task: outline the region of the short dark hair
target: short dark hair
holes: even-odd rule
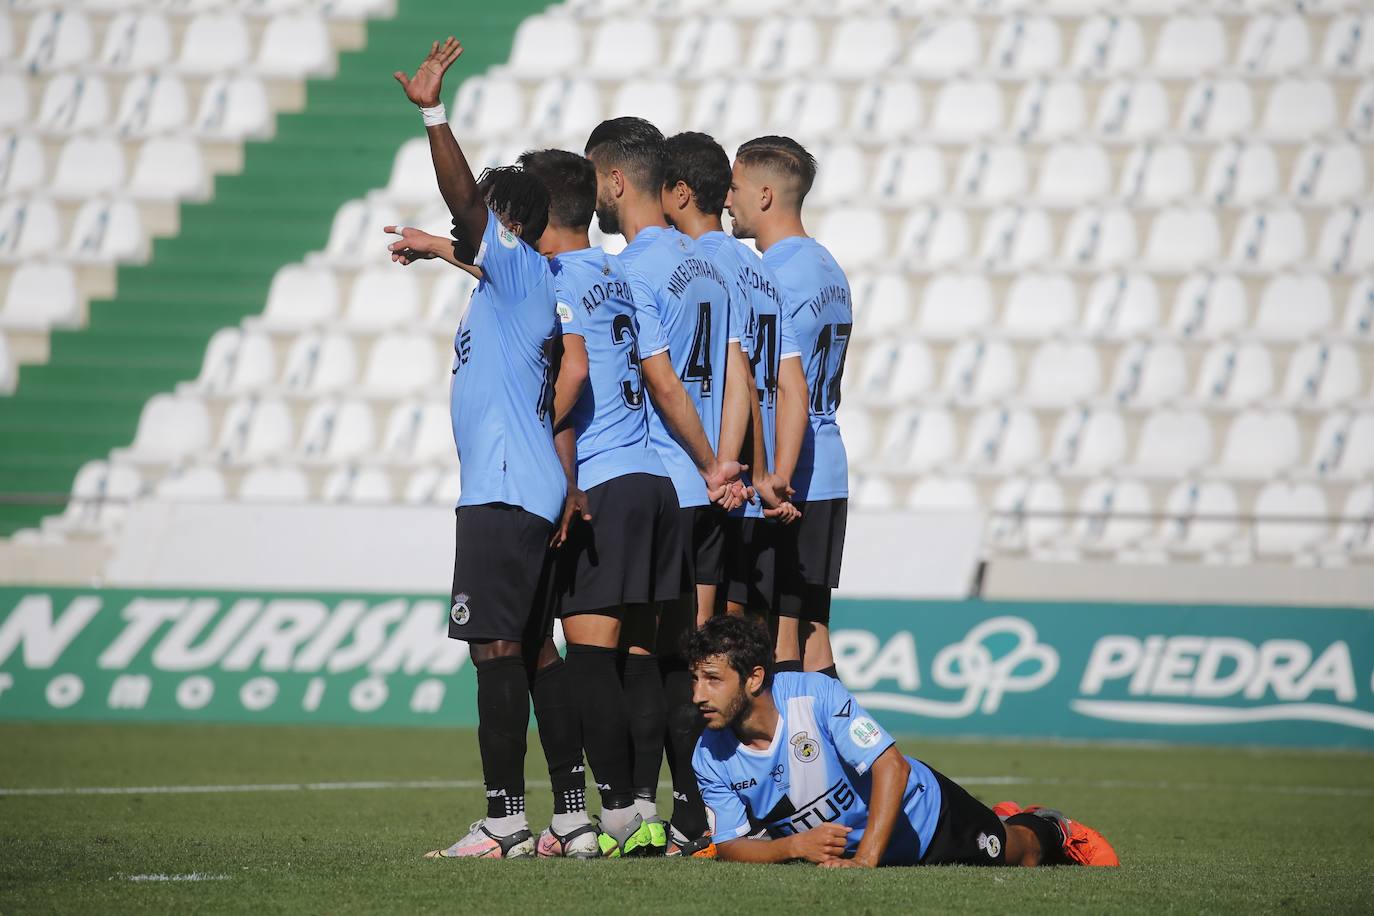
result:
[[[686,634],[682,641],[682,654],[690,668],[713,656],[724,656],[730,667],[739,673],[743,681],[759,666],[765,670],[765,685],[772,679],[773,641],[767,628],[750,617],[723,615],[711,618],[701,627]]]
[[[708,134],[697,132],[682,132],[666,140],[664,144],[664,187],[673,188],[680,180],[692,191],[698,210],[709,215],[719,215],[723,209],[732,178],[730,159],[722,147]]]
[[[476,184],[490,210],[522,225],[521,237],[532,246],[537,242],[547,225],[549,212],[549,194],[541,179],[517,166],[504,166],[485,169]]]
[[[751,140],[740,146],[736,154],[736,161],[749,166],[764,166],[793,178],[798,182],[798,205],[803,200],[813,185],[817,171],[817,161],[801,144],[789,137],[770,135]]]
[[[561,228],[582,229],[590,225],[596,205],[596,169],[588,159],[575,153],[559,149],[527,150],[517,159],[520,167],[541,180],[549,194],[549,223]]]
[[[643,118],[625,116],[604,121],[594,129],[585,146],[584,152],[590,159],[594,154],[604,158],[607,165],[619,169],[640,189],[657,194],[663,184],[664,137],[659,129]]]

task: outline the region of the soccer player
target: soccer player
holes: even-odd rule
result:
[[[736,238],[754,238],[765,266],[772,270],[782,286],[786,314],[792,323],[805,366],[810,420],[791,481],[802,516],[778,538],[776,568],[782,570],[778,608],[777,658],[781,670],[821,671],[836,676],[829,638],[831,592],[839,583],[847,516],[848,476],[847,456],[836,419],[846,352],[853,324],[849,284],[841,268],[823,246],[806,234],[800,210],[816,174],[815,159],[790,137],[767,136],[746,142],[737,150],[728,202]]]
[[[690,635],[684,647],[693,674],[694,698],[707,723],[693,760],[704,799],[713,814],[718,859],[763,863],[805,860],[826,867],[873,867],[881,865],[1119,865],[1115,851],[1100,833],[1051,809],[1033,806],[1023,810],[1007,801],[990,810],[955,783],[920,761],[901,754],[894,741],[837,680],[818,673],[772,672],[769,633],[749,618],[721,615]]]
[[[727,342],[730,335],[730,281],[698,248],[694,240],[666,225],[662,205],[664,138],[658,129],[641,118],[623,117],[602,122],[590,135],[584,151],[595,167],[597,190],[596,212],[602,232],[623,235],[628,243],[619,256],[631,279],[640,329],[640,347],[646,365],[655,355],[667,355],[683,387],[685,401],[698,414],[712,448],[728,460],[737,456],[748,419],[750,388],[737,370],[732,396],[727,395]],[[650,417],[650,439],[672,478],[683,517],[691,576],[685,600],[664,609],[664,633],[692,627],[697,617],[692,585],[713,586],[722,580],[724,512],[714,506],[693,461],[670,429],[664,405],[657,405]],[[644,677],[637,694],[629,694],[632,722],[642,723],[635,729],[634,782],[638,805],[646,821],[655,817],[657,776],[663,755],[665,727],[690,728],[688,694],[665,699],[659,676],[654,641],[631,646],[632,664],[643,667]],[[603,629],[595,632],[582,631],[578,643],[605,646],[610,633]]]
[[[422,257],[439,257],[478,274],[480,282],[455,336],[451,407],[453,430],[461,466],[461,494],[456,511],[456,539],[449,637],[466,641],[476,669],[479,743],[487,801],[487,815],[450,847],[429,853],[429,857],[517,858],[534,855],[535,845],[525,814],[524,762],[531,695],[554,790],[554,828],[564,835],[589,822],[585,808],[579,718],[569,673],[551,639],[551,533],[565,503],[565,474],[553,444],[550,357],[558,332],[553,285],[543,258],[531,246],[543,233],[548,213],[548,193],[537,179],[514,167],[489,170],[476,181],[446,120],[440,96],[443,75],[463,51],[453,38],[435,44],[413,77],[395,73],[410,100],[421,108],[440,190],[453,218],[453,241],[411,229],[386,227],[403,238],[390,246],[395,261],[405,264]]]
[[[561,525],[558,585],[569,660],[583,706],[588,758],[602,794],[603,847],[613,856],[659,853],[667,843],[662,821],[635,808],[635,785],[653,787],[658,775],[632,777],[631,736],[643,728],[658,728],[652,739],[662,746],[662,717],[653,707],[663,703],[657,664],[652,654],[617,655],[614,622],[630,645],[653,646],[656,604],[681,598],[685,552],[677,492],[659,454],[650,443],[648,399],[693,461],[704,493],[723,496],[727,475],[737,475],[737,465],[720,463],[666,351],[640,358],[633,283],[619,259],[591,245],[587,234],[596,203],[596,171],[590,161],[569,151],[543,150],[524,153],[518,163],[550,189],[550,219],[538,247],[550,260],[564,345],[562,364],[555,387],[555,424],[568,420],[576,434],[576,469]],[[580,841],[551,830],[540,839],[541,854],[553,854]],[[617,681],[617,662],[623,669],[623,679]]]

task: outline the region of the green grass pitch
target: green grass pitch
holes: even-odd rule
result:
[[[1374,905],[1374,756],[1343,753],[903,740],[903,749],[967,783],[980,799],[1052,804],[1105,832],[1125,863],[1120,870],[935,868],[831,872],[804,865],[750,867],[707,861],[425,861],[420,854],[456,839],[481,812],[480,770],[473,732],[363,728],[9,724],[0,729],[0,913],[238,912],[715,913],[1090,912],[1369,912]],[[435,781],[465,781],[465,788],[371,788],[108,794],[14,794],[21,788],[214,786]],[[529,760],[531,826],[542,826],[551,810],[535,739]]]

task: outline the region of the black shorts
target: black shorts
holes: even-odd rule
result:
[[[778,572],[778,596],[776,611],[778,615],[828,625],[830,617],[831,591],[839,585],[847,518],[847,498],[805,502],[798,505],[802,517],[795,523],[781,528],[777,536],[776,565]]]
[[[690,541],[687,547],[688,562],[691,573],[689,581],[703,585],[721,585],[725,576],[725,527],[728,516],[724,510],[714,505],[684,508],[680,510],[684,527],[690,534]]]
[[[552,530],[551,522],[517,506],[501,503],[457,507],[455,514],[455,558],[450,604],[449,637],[467,641],[506,640],[534,643],[552,632],[552,609],[553,555],[548,545]]]
[[[569,529],[568,540],[557,552],[557,586],[562,616],[619,609],[624,606],[676,599],[685,591],[684,539],[676,493],[669,478],[639,472],[614,478],[587,490],[591,522],[575,519]]]
[[[966,865],[1005,865],[1006,828],[999,817],[960,786],[932,768],[941,791],[940,813],[935,831],[920,862],[921,865],[961,864]]]
[[[729,601],[744,605],[748,610],[773,611],[777,603],[777,550],[779,523],[761,518],[732,516],[727,521],[725,530],[727,595]]]

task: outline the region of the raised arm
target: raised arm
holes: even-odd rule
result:
[[[475,250],[483,235],[487,222],[487,209],[469,165],[447,122],[440,100],[443,75],[463,51],[461,44],[450,35],[442,44],[434,41],[429,53],[411,78],[399,70],[393,74],[404,89],[408,98],[424,111],[427,133],[439,188],[463,240],[471,244]]]

